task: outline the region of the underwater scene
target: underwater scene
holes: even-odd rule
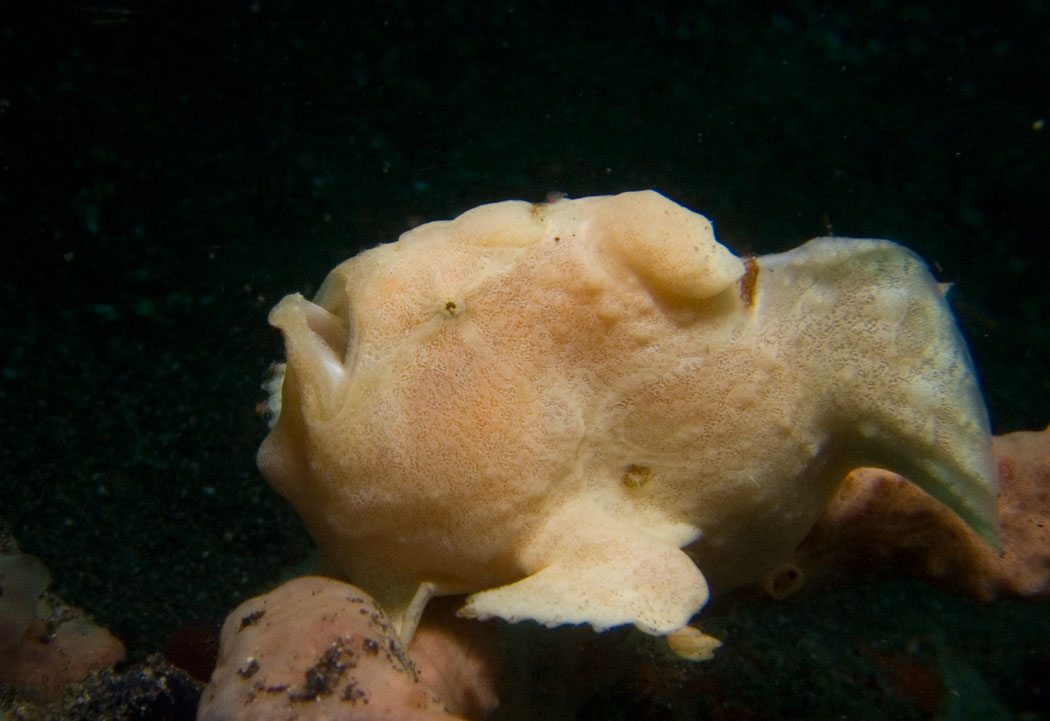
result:
[[[0,17],[0,235],[0,721],[179,721],[429,719],[484,721],[689,721],[1050,719],[1050,285],[1046,278],[1050,221],[1050,4],[1036,0],[995,4],[833,3],[380,3],[162,1],[28,4]]]

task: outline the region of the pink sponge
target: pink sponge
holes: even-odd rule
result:
[[[82,611],[68,606],[52,595],[45,592],[51,580],[48,570],[37,557],[20,553],[16,551],[0,556],[0,684],[7,684],[22,690],[36,690],[50,697],[57,697],[65,685],[85,678],[91,671],[109,666],[123,659],[125,655],[123,644],[105,629],[96,625]]]
[[[992,549],[943,505],[896,474],[874,468],[855,469],[843,482],[831,504],[772,585],[775,596],[801,587],[803,581],[829,583],[885,572],[917,576],[988,602],[1001,597],[1050,599],[1050,428],[1039,432],[1015,432],[994,438],[993,447],[999,478],[997,505],[1002,552]]]
[[[418,672],[385,617],[370,597],[353,586],[326,578],[310,576],[293,580],[269,593],[246,601],[229,616],[222,628],[218,664],[200,703],[198,721],[339,719],[343,721],[398,719],[402,721],[450,721],[459,717],[450,714],[432,690],[421,683]]]

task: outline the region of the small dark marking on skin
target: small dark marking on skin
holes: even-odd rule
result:
[[[265,614],[265,610],[258,610],[249,614],[241,619],[239,630],[241,630],[258,622]]]
[[[644,466],[635,464],[631,464],[625,470],[622,481],[625,487],[633,489],[637,489],[646,485],[649,481],[651,477],[651,468]]]
[[[748,256],[744,261],[745,274],[740,278],[740,297],[746,306],[752,306],[754,303],[754,294],[759,273],[759,267],[757,258],[753,256]]]

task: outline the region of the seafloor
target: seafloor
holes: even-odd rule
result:
[[[252,455],[267,428],[256,412],[267,367],[282,351],[265,313],[285,292],[311,292],[336,262],[429,219],[447,218],[483,202],[654,188],[713,219],[719,238],[739,254],[779,251],[828,233],[896,239],[921,253],[945,282],[979,368],[996,432],[1044,428],[1050,420],[1050,289],[1046,265],[1050,212],[1050,7],[1046,2],[821,4],[815,2],[607,3],[584,9],[556,3],[328,3],[315,0],[129,2],[15,2],[0,17],[0,512],[26,549],[50,565],[58,594],[87,609],[125,641],[133,661],[161,649],[170,633],[197,621],[215,623],[243,598],[274,586],[312,547],[294,515],[259,477]],[[915,583],[891,580],[791,601],[715,609],[709,624],[728,640],[702,683],[685,689],[664,674],[606,688],[579,702],[579,718],[982,718],[1050,718],[1050,607],[1013,601],[985,606]],[[937,682],[923,703],[899,680],[924,673]],[[572,695],[549,673],[537,675],[537,696]]]

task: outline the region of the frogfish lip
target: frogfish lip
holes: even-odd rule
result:
[[[273,366],[272,374],[264,387],[270,394],[269,406],[278,410],[271,423],[275,423],[280,411],[281,402],[273,399],[282,395],[285,382],[292,371],[305,393],[319,403],[336,399],[348,373],[345,363],[349,348],[350,328],[348,321],[295,293],[285,297],[274,307],[269,316],[269,323],[280,330],[284,337],[287,363]]]

